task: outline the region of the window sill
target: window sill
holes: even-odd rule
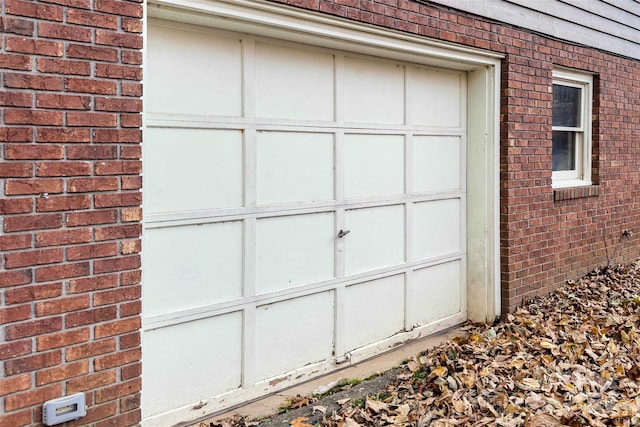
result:
[[[573,187],[557,188],[553,189],[553,200],[558,201],[582,198],[598,196],[599,194],[599,185],[588,185],[590,186]]]

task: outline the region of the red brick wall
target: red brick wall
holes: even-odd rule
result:
[[[98,0],[63,0],[39,1],[5,0],[2,4],[2,42],[0,54],[2,125],[0,129],[0,192],[0,426],[40,425],[42,402],[76,392],[85,392],[89,409],[87,417],[70,425],[88,424],[125,426],[139,423],[140,361],[140,310],[141,163],[140,159],[141,123],[142,1]]]
[[[384,27],[502,53],[506,55],[502,65],[501,109],[500,194],[502,301],[503,311],[511,310],[524,300],[550,291],[598,266],[629,261],[640,256],[640,88],[640,62],[592,49],[558,41],[431,3],[401,0],[271,0]],[[598,186],[587,191],[555,194],[551,186],[551,142],[552,70],[556,65],[595,73],[593,116],[593,178]],[[620,239],[626,229],[635,234],[629,239]]]

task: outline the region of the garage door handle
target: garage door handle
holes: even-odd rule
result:
[[[341,229],[338,233],[337,237],[339,238],[343,238],[345,236],[350,233],[350,230],[343,230]]]

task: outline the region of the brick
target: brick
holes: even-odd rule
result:
[[[66,121],[68,126],[101,127],[116,127],[118,122],[117,114],[112,113],[103,113],[81,112],[68,112],[66,115]]]
[[[13,340],[22,338],[35,336],[56,331],[60,331],[62,327],[62,317],[54,317],[50,318],[25,322],[19,324],[6,326],[6,340]],[[4,362],[6,367],[8,362]]]
[[[12,232],[32,230],[58,228],[62,226],[62,216],[59,214],[38,214],[40,215],[17,216],[5,217],[4,228],[5,232]]]
[[[107,243],[69,247],[67,250],[67,259],[71,261],[78,260],[102,258],[114,256],[118,254],[117,242],[109,242]]]
[[[129,128],[138,128],[142,126],[142,116],[139,114],[120,114],[120,123],[122,127]]]
[[[0,271],[0,287],[6,287],[22,285],[26,284],[31,283],[32,279],[32,271],[29,269],[25,270],[17,271]]]
[[[38,282],[51,281],[76,277],[87,276],[90,272],[90,266],[89,262],[82,262],[78,263],[72,264],[71,263],[58,266],[40,267],[36,269],[36,281]]]
[[[142,69],[137,66],[126,66],[111,64],[96,64],[96,76],[99,77],[113,79],[121,79],[138,81],[142,80]]]
[[[102,292],[98,292],[93,295],[93,306],[95,307],[127,301],[141,298],[141,286],[128,286],[130,287],[119,288],[112,290]]]
[[[95,391],[95,399],[96,403],[101,403],[131,394],[141,391],[141,378],[137,378],[132,380],[120,383],[102,388]]]
[[[91,174],[91,162],[68,161],[63,162],[36,162],[36,176],[41,177],[60,177],[83,176]]]
[[[102,28],[116,30],[118,27],[118,17],[116,16],[89,11],[74,9],[69,9],[67,12],[67,22],[75,24],[86,25],[84,26]]]
[[[37,70],[43,73],[47,73],[69,75],[74,75],[91,76],[91,64],[83,61],[76,61],[53,58],[37,58]]]
[[[121,82],[121,96],[137,97],[141,97],[143,95],[143,91],[142,84],[134,82]]]
[[[47,160],[62,159],[64,155],[64,151],[63,147],[58,145],[44,144],[32,145],[34,144],[5,144],[5,159],[16,160],[42,160],[49,159]]]
[[[142,203],[142,194],[139,192],[127,192],[129,193],[106,194],[96,194],[94,197],[94,203],[96,208],[116,207],[133,206],[140,206]]]
[[[142,301],[140,300],[130,302],[121,304],[120,309],[120,317],[122,318],[141,315],[142,311]]]
[[[129,225],[123,225],[111,226],[96,228],[94,237],[95,241],[113,240],[127,238],[136,238],[141,236],[142,229],[140,224],[133,224]]]
[[[102,29],[96,29],[95,34],[95,40],[96,44],[135,49],[142,49],[143,45],[141,35],[128,34],[124,34]]]
[[[40,386],[76,377],[89,373],[89,361],[79,361],[77,362],[67,364],[52,368],[39,371],[36,374],[36,385]]]
[[[139,425],[141,421],[141,410],[138,409],[115,417],[111,419],[105,420],[95,424],[95,427],[134,426]]]
[[[25,195],[47,193],[51,194],[63,192],[64,188],[63,186],[64,182],[62,179],[11,179],[5,181],[5,195]]]
[[[122,22],[121,27],[123,31],[133,33],[142,33],[143,28],[142,21],[138,19],[122,18]]]
[[[98,11],[117,15],[126,16],[137,18],[142,18],[143,9],[142,4],[138,4],[127,1],[113,0],[95,0],[95,9]]]
[[[99,371],[116,367],[121,366],[127,365],[131,363],[137,362],[141,360],[141,350],[139,347],[137,348],[125,351],[122,351],[104,356],[96,357],[94,361],[94,366],[96,371]]]
[[[36,337],[36,348],[40,352],[56,348],[66,347],[84,342],[88,342],[90,339],[90,331],[88,327],[74,330],[61,332],[53,334],[45,335]]]
[[[5,0],[6,10],[7,14],[14,15],[36,18],[55,21],[62,21],[64,16],[62,7],[38,3],[34,3],[29,1],[15,0]]]
[[[130,240],[119,243],[121,248],[120,251],[123,255],[130,254],[139,253],[141,250],[141,242],[140,238],[135,240]]]
[[[142,112],[142,102],[140,99],[120,98],[95,98],[95,110],[98,111],[125,112]]]
[[[137,222],[142,221],[142,208],[125,208],[120,211],[121,222]]]
[[[42,90],[57,91],[62,90],[62,78],[53,76],[45,76],[25,74],[5,73],[5,86],[9,88]]]
[[[62,283],[52,283],[54,284],[38,285],[34,285],[23,287],[9,289],[5,291],[6,304],[12,304],[35,301],[43,299],[59,297],[62,293]]]
[[[111,401],[101,405],[93,405],[87,409],[87,415],[84,417],[75,421],[71,421],[67,423],[65,427],[79,427],[87,425],[87,423],[91,423],[113,416],[117,415],[118,411],[117,408],[117,404],[115,401]],[[68,391],[70,386],[67,386],[68,394],[73,392]],[[82,381],[82,378],[78,379]]]
[[[81,311],[80,312],[70,313],[65,316],[65,325],[67,328],[71,327],[82,326],[101,322],[110,320],[114,320],[117,316],[117,310],[115,306],[101,308]]]
[[[44,142],[49,143],[53,142],[68,143],[87,143],[91,141],[91,133],[89,129],[47,128],[39,128],[37,131],[36,141],[40,143]]]
[[[116,321],[107,323],[103,323],[95,326],[94,330],[94,334],[95,338],[103,338],[128,332],[139,330],[141,326],[141,322],[139,317],[134,318]]]
[[[82,145],[80,146],[69,146],[66,150],[66,158],[72,160],[92,160],[113,159],[117,159],[117,147],[115,146],[102,145],[98,146],[90,145]]]
[[[137,394],[125,396],[126,397],[121,398],[119,404],[121,413],[127,412],[139,408],[141,403],[141,394],[137,392]],[[124,376],[125,368],[127,371],[127,377],[122,379],[127,379],[135,377],[141,374],[134,375],[134,369],[132,368],[137,368],[138,371],[141,371],[141,364],[136,364],[122,369],[122,375]]]
[[[119,183],[117,178],[113,177],[98,177],[94,178],[75,178],[67,180],[67,191],[71,193],[97,192],[104,191],[111,191],[118,190]]]
[[[0,308],[0,325],[10,323],[26,320],[31,318],[31,308],[29,304],[24,305],[7,307]]]
[[[140,268],[141,262],[139,255],[132,255],[128,256],[115,258],[95,260],[94,263],[94,273],[100,274],[118,271],[131,270]]]
[[[26,162],[2,162],[0,165],[0,178],[23,177],[33,177],[33,164]]]
[[[90,299],[89,295],[80,295],[64,298],[59,298],[35,303],[35,312],[37,317],[66,313],[82,310],[88,308],[90,304]]]
[[[4,126],[0,128],[0,142],[31,142],[33,138],[33,132],[31,128],[17,127],[12,127]]]
[[[116,161],[99,161],[95,163],[94,169],[95,175],[125,175],[140,174],[142,171],[142,162],[137,160],[120,160]]]
[[[85,228],[87,229],[65,229],[57,231],[49,231],[37,232],[35,237],[36,247],[59,246],[83,243],[89,243],[92,239],[92,234],[91,229]]]
[[[97,61],[114,62],[118,61],[118,49],[104,47],[69,44],[67,48],[66,54],[68,58],[84,59],[89,60]]]
[[[121,189],[124,190],[138,190],[142,188],[142,177],[140,176],[124,176],[120,178],[121,180]]]
[[[92,36],[92,29],[55,23],[40,22],[38,25],[38,37],[59,39],[83,42],[91,42]]]
[[[32,343],[31,339],[26,339],[28,340],[16,341],[3,344],[0,344],[0,360],[5,360],[15,358],[29,354],[32,352]]]
[[[140,330],[135,332],[124,335],[121,335],[119,338],[120,349],[126,349],[134,347],[139,347],[141,344],[141,334]]]
[[[8,214],[25,213],[29,213],[33,211],[33,200],[30,198],[13,198],[11,199],[0,199],[0,214]]]
[[[0,65],[3,69],[7,69],[19,71],[32,71],[32,64],[31,59],[28,55],[12,54],[0,53]]]
[[[5,268],[17,268],[21,267],[39,265],[57,263],[61,262],[63,259],[64,251],[60,248],[54,248],[56,249],[34,250],[32,251],[16,252],[9,253],[5,255]]]
[[[36,106],[39,108],[62,109],[73,110],[87,110],[91,108],[91,98],[87,96],[69,95],[47,94],[38,94],[36,102]]]
[[[122,50],[121,55],[121,59],[122,63],[132,65],[142,65],[143,59],[142,52],[135,50]],[[123,85],[126,82],[122,82]]]
[[[87,209],[91,207],[91,200],[89,195],[78,195],[76,196],[63,196],[42,198],[38,198],[36,202],[36,212],[42,212],[66,211]]]
[[[32,93],[20,92],[0,91],[0,106],[15,107],[31,107],[33,103],[33,97]],[[1,63],[0,61],[0,66],[2,66]]]
[[[5,426],[21,426],[30,425],[32,422],[32,409],[26,409],[28,410],[17,412],[13,412],[10,414],[4,414],[0,415],[0,425]]]
[[[66,360],[71,361],[92,357],[103,354],[111,353],[116,351],[116,340],[113,338],[96,341],[91,341],[88,343],[76,346],[69,347],[65,350]]]
[[[0,379],[0,396],[2,396],[31,388],[31,374],[24,374],[4,379]]]
[[[10,395],[5,398],[5,410],[8,411],[15,411],[14,410],[43,403],[48,400],[62,396],[62,388],[60,384],[55,384],[50,386],[37,388],[33,390]]]
[[[102,210],[86,212],[70,213],[66,214],[66,220],[67,226],[71,227],[91,225],[111,224],[117,222],[117,211],[112,209],[110,210]]]
[[[29,54],[57,57],[62,57],[64,52],[64,43],[58,42],[48,41],[30,38],[12,37],[6,36],[5,46],[6,52],[15,52]]]
[[[88,278],[77,279],[69,280],[67,283],[67,292],[71,294],[75,293],[88,292],[104,289],[113,288],[118,286],[118,274],[108,274],[106,275],[95,275]],[[118,244],[114,243],[109,243],[108,245]]]
[[[141,283],[141,270],[135,270],[131,271],[127,271],[120,273],[120,285],[125,286],[139,284]]]
[[[142,131],[138,130],[127,130],[119,129],[115,130],[107,129],[96,129],[94,132],[94,142],[99,143],[140,143],[142,140]]]
[[[92,94],[115,95],[117,92],[117,83],[114,81],[102,80],[87,78],[66,77],[65,82],[65,92],[88,93]]]
[[[63,120],[64,116],[62,112],[39,110],[13,109],[5,109],[5,123],[10,124],[45,125],[55,125],[59,126],[63,124]]]
[[[84,391],[97,389],[108,385],[113,384],[117,381],[117,373],[115,370],[111,370],[88,375],[83,377],[70,380],[67,383],[67,393],[75,393]]]
[[[33,36],[34,32],[34,25],[33,21],[6,16],[2,16],[0,19],[0,30],[5,34],[14,34],[28,36]]]
[[[4,251],[20,249],[30,248],[32,244],[32,234],[12,234],[10,235],[0,235],[0,251]]]

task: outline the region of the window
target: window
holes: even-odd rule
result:
[[[552,139],[552,177],[553,187],[565,187],[591,185],[591,112],[593,79],[591,75],[562,70],[553,70],[553,84]]]

